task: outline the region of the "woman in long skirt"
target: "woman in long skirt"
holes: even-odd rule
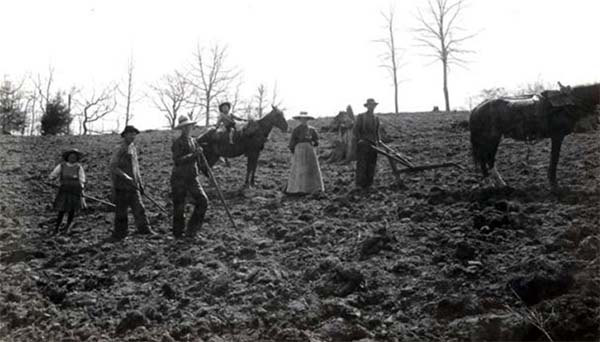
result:
[[[67,222],[65,229],[68,233],[74,217],[75,213],[86,207],[85,200],[83,196],[83,189],[86,181],[84,171],[82,166],[79,162],[82,154],[78,149],[72,149],[64,152],[62,156],[63,160],[52,172],[49,177],[52,180],[58,178],[60,181],[60,186],[54,202],[54,209],[58,211],[55,228],[53,233],[57,234],[65,213],[68,213]]]
[[[318,136],[316,130],[312,127],[308,125],[308,121],[314,119],[305,112],[303,112],[293,118],[300,121],[300,125],[293,130],[289,145],[290,150],[293,154],[292,161],[292,165],[285,192],[289,194],[307,194],[324,191],[324,186],[320,169],[315,149],[318,145]]]

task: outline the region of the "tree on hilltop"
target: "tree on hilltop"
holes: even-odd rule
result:
[[[61,94],[57,93],[55,97],[48,102],[46,106],[45,111],[41,119],[41,135],[47,135],[68,134],[70,125],[73,119],[67,104],[65,104]]]

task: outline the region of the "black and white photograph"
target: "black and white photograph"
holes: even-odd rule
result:
[[[1,0],[0,5],[0,227],[0,341],[101,342],[117,341],[202,342],[600,341],[600,0],[575,0]]]

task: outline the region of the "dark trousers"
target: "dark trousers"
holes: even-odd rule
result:
[[[140,191],[115,189],[115,216],[113,236],[120,238],[127,236],[128,224],[128,208],[131,207],[134,217],[134,221],[138,231],[143,233],[149,231],[149,222],[145,213],[145,208],[141,199]]]
[[[357,145],[356,165],[355,178],[355,182],[357,186],[364,188],[370,187],[373,183],[376,168],[377,160],[377,152],[373,149],[371,147],[369,143],[363,141],[359,141]]]
[[[183,233],[185,222],[184,212],[185,210],[185,199],[187,194],[191,195],[194,205],[194,209],[187,225],[187,235],[194,235],[200,228],[204,219],[208,204],[208,199],[199,181],[198,177],[194,178],[185,180],[177,179],[172,179],[173,216],[173,233],[175,237],[181,237]]]

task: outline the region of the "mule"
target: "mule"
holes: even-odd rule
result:
[[[246,175],[244,187],[254,187],[255,183],[255,175],[258,163],[260,152],[263,148],[273,127],[278,127],[282,132],[287,132],[288,128],[283,112],[273,105],[272,110],[262,118],[255,121],[251,121],[243,128],[234,132],[233,144],[229,143],[228,133],[219,131],[213,128],[209,130],[198,138],[197,142],[203,147],[205,156],[210,167],[211,167],[218,161],[220,157],[231,158],[245,155],[247,159]]]
[[[598,106],[600,102],[600,83],[570,87],[566,87],[559,83],[560,90],[545,91],[540,94],[524,98],[505,98],[486,100],[473,109],[469,119],[472,154],[475,165],[480,167],[484,178],[488,176],[491,169],[493,180],[496,186],[507,186],[495,166],[495,158],[499,144],[503,136],[508,137],[521,141],[528,141],[551,138],[551,149],[550,162],[547,174],[551,188],[556,189],[557,185],[556,172],[562,143],[565,137],[573,132],[576,122],[591,115],[598,115]]]

